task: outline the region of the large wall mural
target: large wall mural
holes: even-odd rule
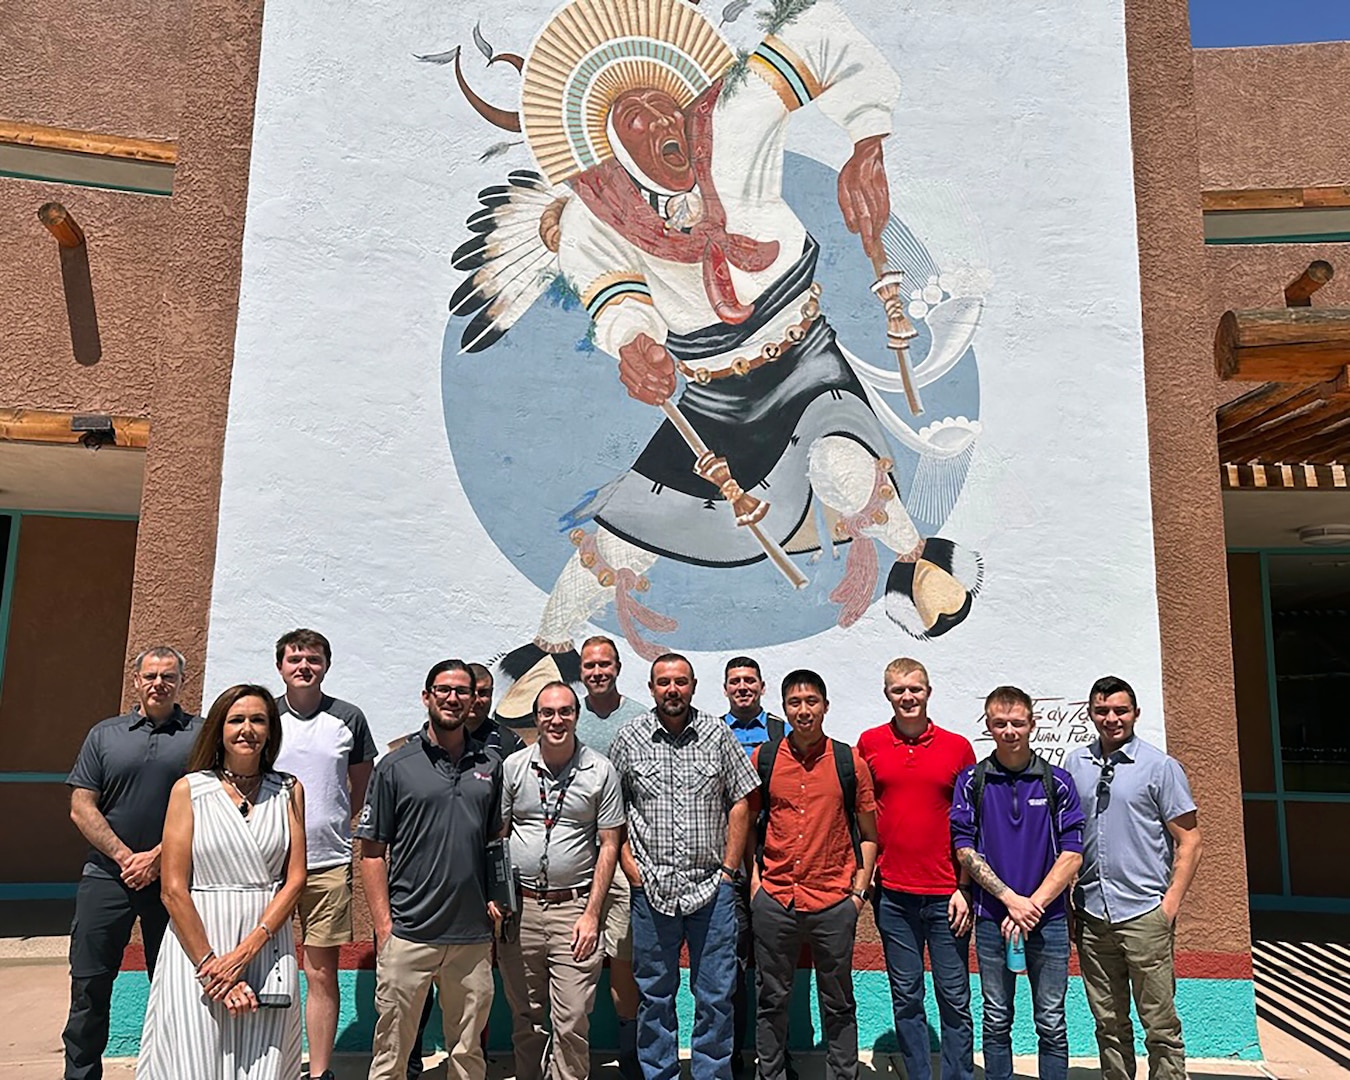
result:
[[[641,693],[644,662],[671,648],[694,655],[712,709],[722,659],[750,650],[773,677],[805,663],[830,678],[841,735],[881,719],[880,667],[905,652],[931,666],[953,724],[975,735],[983,689],[1014,680],[1044,701],[1044,746],[1056,753],[1087,736],[1076,703],[1095,675],[1117,669],[1157,702],[1159,678],[1121,10],[1110,5],[890,4],[872,0],[576,0],[469,9],[385,0],[313,23],[296,3],[274,0],[267,9],[213,608],[209,680],[258,677],[275,633],[297,622],[320,625],[339,647],[333,679],[391,736],[408,727],[422,670],[447,652],[495,664],[505,719],[521,718],[544,680],[576,677],[579,641],[598,631],[621,640],[625,692]]]

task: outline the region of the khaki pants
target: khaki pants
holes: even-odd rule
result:
[[[375,1002],[377,1015],[369,1080],[403,1080],[430,985],[434,979],[439,987],[445,1042],[450,1055],[446,1075],[454,1080],[485,1080],[486,1064],[479,1038],[487,1022],[493,996],[490,943],[455,945],[423,945],[391,936],[378,954]]]
[[[1136,1063],[1129,1003],[1132,996],[1145,1034],[1151,1080],[1185,1080],[1185,1054],[1180,1020],[1174,1007],[1175,979],[1173,956],[1174,929],[1160,906],[1145,914],[1119,923],[1110,923],[1080,911],[1075,915],[1080,966],[1088,1001],[1095,1019],[1103,1080],[1135,1080]]]
[[[573,959],[571,944],[573,927],[586,908],[585,897],[559,903],[545,903],[522,897],[518,941],[499,943],[498,961],[503,987],[513,1013],[513,1038],[517,1080],[542,1080],[546,1069],[553,1080],[586,1080],[590,1072],[589,1025],[604,957],[603,944],[581,963]],[[550,1026],[553,1044],[549,1050]]]

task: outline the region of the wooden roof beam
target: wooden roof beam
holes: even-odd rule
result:
[[[1215,364],[1218,377],[1225,380],[1300,383],[1320,383],[1336,377],[1350,362],[1350,310],[1301,308],[1228,312],[1221,317],[1215,341]]]
[[[11,441],[56,444],[113,445],[117,447],[143,449],[147,447],[150,428],[149,419],[118,416],[94,416],[42,410],[5,408],[0,410],[0,441]]]
[[[1313,436],[1350,417],[1350,398],[1329,398],[1319,403],[1303,415],[1281,422],[1239,438],[1220,437],[1219,446],[1220,456],[1225,460],[1249,460],[1253,457],[1269,459],[1267,451],[1274,452],[1276,448]]]

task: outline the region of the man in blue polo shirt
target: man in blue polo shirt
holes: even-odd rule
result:
[[[137,705],[127,714],[102,721],[89,731],[66,783],[71,787],[71,818],[92,846],[78,888],[70,940],[71,1006],[64,1034],[66,1080],[98,1080],[103,1076],[102,1057],[108,1038],[112,989],[136,919],[140,918],[147,970],[152,975],[169,917],[160,899],[159,876],[163,824],[172,787],[182,777],[202,721],[178,705],[185,659],[171,646],[155,646],[138,654],[132,668]]]
[[[783,718],[767,711],[761,703],[765,687],[759,663],[750,656],[735,656],[726,663],[724,677],[724,689],[730,709],[723,718],[747,754],[752,755],[759,746],[770,741],[784,738],[791,729]],[[737,952],[737,980],[733,1000],[734,1014],[733,1073],[739,1077],[750,1070],[744,1047],[752,977],[749,970],[752,963],[754,942],[750,919],[749,884],[748,880],[736,888],[738,929]]]
[[[1081,864],[1083,816],[1073,778],[1034,753],[1029,742],[1035,726],[1032,699],[1019,688],[1000,685],[985,701],[985,722],[996,749],[990,757],[963,770],[956,780],[950,817],[952,842],[958,859],[974,882],[975,939],[983,994],[983,1050],[985,1074],[989,1080],[1009,1080],[1012,1076],[1011,1030],[1016,976],[1005,959],[1008,939],[1016,937],[1024,944],[1038,1043],[1038,1076],[1043,1080],[1068,1080],[1068,1045],[1065,1006],[1070,948],[1063,893]]]

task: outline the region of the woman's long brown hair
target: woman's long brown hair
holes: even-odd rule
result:
[[[268,719],[268,733],[261,757],[261,771],[265,773],[272,770],[280,749],[282,734],[279,712],[273,695],[266,687],[254,684],[238,684],[221,693],[213,703],[195,743],[187,765],[187,772],[221,769],[224,763],[223,728],[228,711],[241,699],[252,696],[260,698],[264,703]]]

